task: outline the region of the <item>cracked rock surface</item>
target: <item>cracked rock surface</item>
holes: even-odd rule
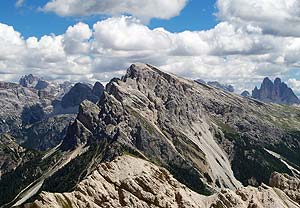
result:
[[[63,207],[76,207],[80,208],[89,207],[183,207],[204,207],[227,208],[231,207],[242,208],[282,208],[287,207],[296,208],[300,206],[289,198],[281,190],[272,188],[264,185],[258,188],[249,187],[237,189],[235,192],[228,189],[223,189],[220,193],[207,197],[192,191],[184,185],[180,183],[165,169],[144,160],[126,155],[117,158],[111,162],[101,164],[88,178],[79,183],[73,192],[67,193],[54,193],[42,192],[35,202],[24,205],[25,208],[42,207],[50,207],[54,208]]]

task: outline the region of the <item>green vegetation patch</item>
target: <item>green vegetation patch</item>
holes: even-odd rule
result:
[[[269,184],[269,179],[272,173],[276,171],[278,172],[292,174],[290,170],[278,159],[267,152],[263,149],[259,147],[243,147],[239,146],[236,150],[235,156],[232,162],[232,167],[235,175],[237,179],[241,181],[245,185],[259,185],[262,183]],[[249,180],[253,178],[257,181],[253,183]]]
[[[52,192],[56,192],[60,193],[72,191],[79,182],[86,177],[86,176],[89,166],[92,170],[94,164],[90,164],[97,161],[100,162],[101,160],[101,144],[96,143],[91,145],[88,151],[77,157],[70,162],[64,167],[51,176],[50,178],[46,179],[43,185],[42,189],[45,191]]]
[[[168,169],[173,176],[180,182],[184,184],[192,190],[201,194],[208,196],[213,194],[211,190],[205,185],[201,179],[199,174],[195,169],[186,167],[187,168],[177,166],[172,163],[173,164],[169,164],[167,169]]]
[[[2,176],[0,182],[0,206],[9,202],[13,200],[21,190],[25,189],[28,185],[37,180],[45,173],[50,170],[50,169],[61,157],[60,151],[43,160],[43,154],[36,152],[30,151],[28,150],[24,157],[31,157],[28,162],[24,163],[17,167],[15,171],[8,173]]]

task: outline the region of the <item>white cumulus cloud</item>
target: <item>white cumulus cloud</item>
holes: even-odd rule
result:
[[[168,19],[175,16],[179,15],[180,11],[184,8],[187,3],[187,0],[127,0],[52,0],[43,7],[43,11],[53,12],[61,16],[79,16],[102,15],[115,15],[130,14],[146,22],[153,18]]]
[[[300,36],[300,0],[246,0],[217,0],[217,5],[218,11],[217,15],[222,21],[226,21],[233,22],[237,24],[248,26],[250,25],[254,27],[259,26],[265,34],[271,34],[287,36]]]
[[[24,39],[21,34],[12,27],[5,24],[0,24],[0,72],[2,80],[10,80],[27,73],[38,74],[55,79],[70,79],[76,81],[99,80],[105,82],[115,76],[120,76],[131,63],[142,62],[153,64],[167,71],[193,79],[217,80],[229,84],[234,84],[238,91],[254,88],[265,76],[274,77],[283,77],[295,90],[299,82],[296,78],[289,77],[290,69],[300,69],[300,29],[297,24],[290,26],[298,21],[298,1],[288,0],[278,0],[279,4],[273,4],[268,0],[254,1],[230,0],[218,0],[216,5],[219,9],[218,16],[222,21],[210,30],[194,31],[186,31],[175,33],[170,32],[163,28],[150,29],[138,18],[147,19],[155,17],[160,18],[167,18],[177,14],[180,10],[178,6],[183,7],[187,1],[176,1],[172,4],[167,1],[162,1],[159,6],[166,7],[165,2],[177,9],[173,9],[173,15],[167,14],[160,15],[160,8],[155,8],[150,1],[142,1],[145,8],[141,8],[143,12],[133,10],[139,1],[126,1],[122,4],[114,4],[119,1],[102,1],[108,4],[99,12],[97,5],[98,1],[86,1],[94,4],[82,4],[84,8],[77,6],[82,2],[78,0],[66,0],[64,5],[61,0],[52,0],[43,8],[61,15],[85,15],[103,13],[115,15],[123,13],[125,8],[132,8],[126,12],[135,16],[124,16],[112,17],[96,22],[93,27],[81,22],[69,27],[62,35],[46,35],[39,39],[35,37]],[[151,8],[158,12],[153,12],[151,17]],[[274,15],[275,23],[270,21]]]

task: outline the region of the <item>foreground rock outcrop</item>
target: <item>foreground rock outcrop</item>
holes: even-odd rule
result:
[[[270,186],[275,187],[282,190],[284,193],[299,204],[300,204],[300,179],[295,177],[292,177],[286,174],[281,174],[276,172],[274,173],[273,173],[270,179]]]
[[[278,189],[269,187],[264,185],[258,188],[248,187],[239,189],[235,191],[224,189],[220,193],[207,197],[194,192],[179,182],[165,169],[144,160],[130,156],[123,156],[117,158],[111,162],[101,164],[97,168],[88,178],[84,180],[77,186],[73,192],[67,193],[54,193],[42,192],[33,203],[26,204],[22,207],[28,208],[41,207],[54,208],[65,207],[82,208],[89,207],[93,208],[108,207],[162,207],[170,208],[172,207],[189,208],[195,207],[209,208],[207,207],[224,208],[281,208],[287,207],[292,208],[296,208],[300,206],[289,198],[285,193]]]

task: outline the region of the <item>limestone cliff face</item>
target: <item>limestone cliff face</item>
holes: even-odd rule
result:
[[[104,161],[108,161],[126,152],[131,153],[150,160],[168,169],[178,180],[194,190],[203,193],[211,193],[224,188],[237,189],[241,184],[236,177],[245,185],[253,185],[257,186],[263,182],[268,183],[270,175],[274,171],[286,172],[291,174],[291,170],[283,163],[268,153],[265,149],[271,149],[297,165],[297,152],[300,146],[299,140],[284,129],[280,120],[294,113],[280,107],[262,103],[255,100],[245,98],[205,85],[200,85],[192,81],[181,78],[171,74],[165,73],[150,65],[139,64],[130,66],[125,76],[120,79],[113,79],[107,86],[106,92],[97,105],[87,101],[82,103],[76,121],[70,127],[67,135],[60,149],[65,151],[72,150],[79,146],[95,146],[98,142],[106,146],[102,153]],[[268,119],[271,114],[273,116],[272,120]],[[291,124],[299,120],[287,124],[292,128]],[[295,144],[292,148],[291,143]]]
[[[292,177],[286,174],[281,174],[276,172],[274,173],[273,173],[270,179],[270,186],[275,187],[282,190],[284,193],[299,204],[300,204],[300,179],[296,177]]]
[[[1,180],[1,176],[5,174],[13,171],[20,165],[25,163],[35,157],[35,153],[31,151],[27,150],[16,143],[15,139],[10,136],[10,135],[5,134],[0,136],[0,178]]]
[[[93,87],[88,84],[77,83],[74,87],[73,84],[69,82],[59,83],[48,81],[30,74],[22,77],[19,82],[19,84],[3,82],[0,82],[0,104],[1,108],[0,117],[0,135],[3,133],[7,133],[16,138],[17,142],[29,148],[43,151],[57,146],[63,139],[66,134],[66,128],[76,115],[80,104],[83,100],[88,99],[95,103],[99,100],[103,93],[104,89],[103,85],[97,81]]]
[[[210,207],[223,208],[247,208],[251,207],[262,208],[282,208],[286,207],[295,208],[300,207],[297,203],[291,200],[285,193],[278,189],[269,187],[264,185],[258,188],[247,187],[239,189],[235,191],[224,189],[219,193],[208,197],[194,192],[179,182],[165,169],[157,166],[147,161],[129,156],[123,156],[117,158],[111,162],[101,164],[97,168],[89,177],[78,184],[74,191],[67,193],[54,193],[42,192],[33,203],[26,204],[22,207],[28,208],[39,207],[55,208],[64,207],[82,208],[89,207],[93,208],[108,207],[116,208],[121,207],[166,207],[195,208],[199,207],[206,208]]]
[[[32,75],[22,77],[19,84],[0,82],[0,104],[1,108],[0,117],[0,135],[4,133],[10,134],[16,138],[18,143],[22,143],[26,141],[27,133],[31,126],[36,124],[41,127],[41,123],[46,123],[47,119],[50,117],[58,123],[60,119],[56,118],[53,112],[54,108],[53,102],[68,89],[68,85],[52,83],[42,80]],[[60,122],[64,129],[68,124],[68,122]],[[73,116],[72,114],[71,117],[65,116],[69,122]],[[44,147],[48,148],[53,146],[44,145]],[[61,133],[53,131],[52,134]],[[31,147],[32,148],[40,145],[37,144]],[[59,144],[54,141],[55,146]],[[52,128],[46,128],[49,130]]]
[[[75,122],[70,128],[67,136],[62,145],[63,150],[72,149],[84,144],[89,145],[100,140],[107,140],[110,145],[105,152],[104,159],[108,160],[125,152],[130,152],[153,161],[167,168],[180,180],[199,192],[212,192],[224,187],[235,189],[242,185],[234,177],[228,157],[215,141],[210,120],[200,100],[199,92],[194,89],[197,84],[160,71],[153,67],[145,65],[132,65],[125,76],[120,80],[114,80],[108,84],[107,91],[97,107],[85,102],[81,105],[81,109]]]
[[[18,145],[11,137],[7,135],[3,135],[0,139],[0,179],[2,175],[15,169],[20,163],[22,159],[21,157],[25,151],[25,149]]]
[[[62,99],[61,104],[63,108],[66,108],[79,106],[82,101],[87,99],[95,103],[99,100],[103,93],[104,89],[103,85],[101,83],[97,82],[94,86],[95,87],[90,86],[87,84],[81,83],[77,83],[72,87],[68,93],[66,93]]]
[[[283,82],[282,82],[280,78],[276,78],[273,83],[269,78],[265,78],[259,90],[256,86],[255,88],[252,92],[252,97],[256,99],[258,99],[265,102],[271,102],[281,104],[288,104],[290,105],[295,104],[299,104],[300,102],[300,101],[291,88],[290,88]]]

